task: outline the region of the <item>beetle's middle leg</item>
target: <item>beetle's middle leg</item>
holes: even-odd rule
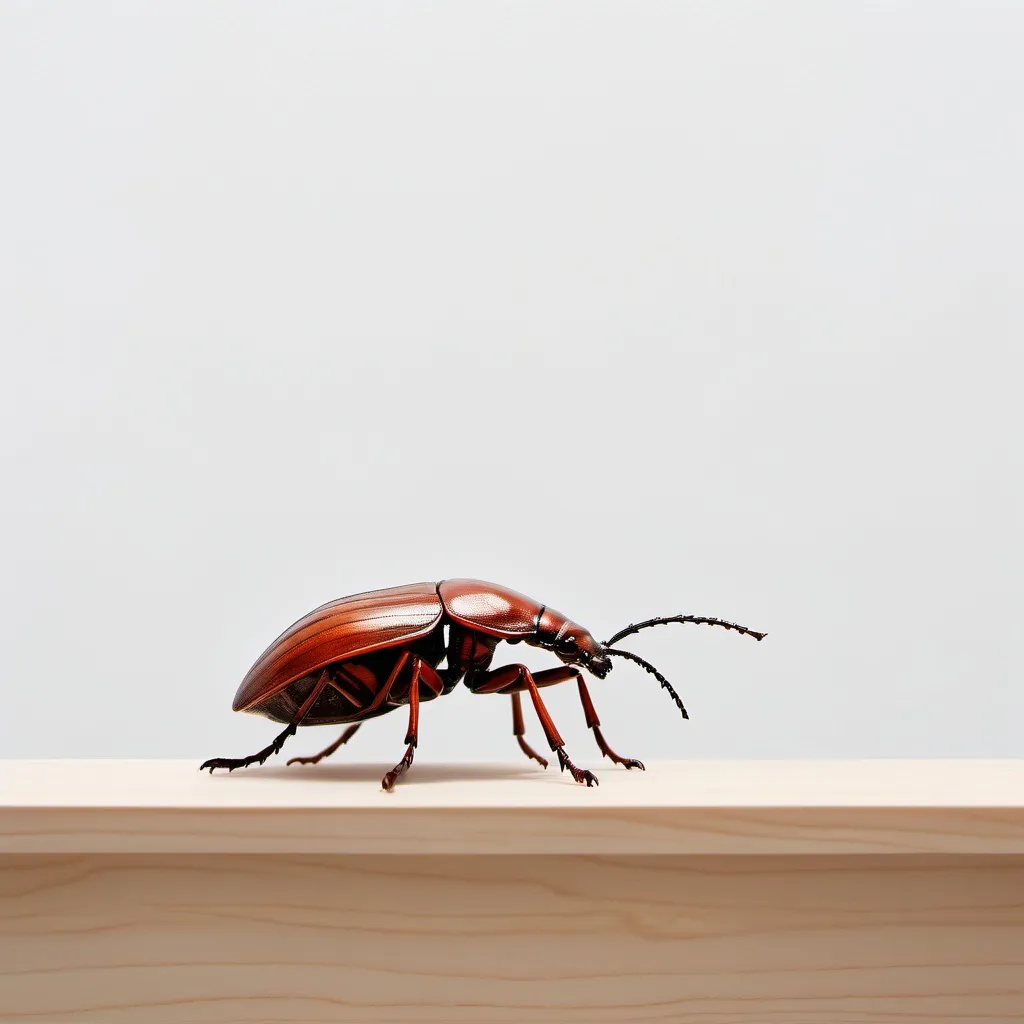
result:
[[[409,724],[405,741],[408,745],[406,752],[401,761],[382,778],[382,786],[386,792],[391,792],[398,779],[411,767],[418,740],[419,706],[420,702],[420,680],[436,695],[442,693],[444,681],[434,668],[417,656],[411,656],[412,672],[408,695],[409,709]],[[389,689],[393,689],[397,678]]]

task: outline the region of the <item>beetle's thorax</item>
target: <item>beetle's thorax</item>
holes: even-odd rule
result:
[[[600,676],[607,674],[611,665],[601,646],[588,631],[556,610],[526,596],[499,585],[471,579],[453,579],[440,582],[437,589],[444,606],[448,621],[455,626],[512,643],[523,642],[552,652],[565,664],[578,665]],[[482,652],[467,649],[460,655],[460,664],[482,661]]]
[[[451,624],[447,652],[449,667],[460,672],[486,671],[490,665],[495,649],[500,642],[498,638],[454,624]]]
[[[502,586],[472,579],[443,580],[437,588],[449,620],[460,625],[507,640],[532,638],[535,634],[537,621],[544,607],[533,599]]]

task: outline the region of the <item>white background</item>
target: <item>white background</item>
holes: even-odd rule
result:
[[[0,400],[3,494],[0,510],[0,756],[241,756],[266,743],[280,727],[229,711],[235,686],[266,643],[321,601],[366,589],[467,574],[504,583],[564,611],[602,638],[634,619],[681,612],[718,615],[770,632],[763,644],[701,627],[666,627],[630,640],[675,681],[693,715],[685,724],[651,678],[625,663],[592,690],[612,745],[633,757],[1024,756],[1021,344],[1024,325],[1024,10],[1019,3],[156,3],[4,3],[0,7]],[[420,761],[516,758],[507,699],[459,691],[422,711]],[[368,724],[342,757],[391,763],[401,754],[405,712]],[[571,685],[544,692],[575,758],[592,765],[596,754]],[[291,755],[323,746],[336,731],[319,728],[290,742]]]

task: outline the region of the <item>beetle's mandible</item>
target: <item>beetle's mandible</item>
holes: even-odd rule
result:
[[[766,635],[713,617],[683,615],[655,618],[625,627],[602,644],[587,630],[550,607],[503,586],[470,579],[456,579],[433,583],[421,583],[358,594],[324,604],[294,623],[267,648],[246,675],[235,694],[233,709],[263,716],[288,725],[270,745],[245,759],[215,758],[205,762],[200,769],[238,768],[266,761],[300,725],[348,724],[339,739],[314,757],[290,759],[287,763],[316,763],[346,743],[364,721],[408,705],[409,720],[404,757],[382,780],[383,789],[391,792],[398,778],[411,767],[418,740],[420,702],[448,694],[461,680],[472,692],[510,694],[514,734],[523,753],[546,768],[549,763],[526,743],[520,693],[528,692],[551,750],[577,783],[598,784],[595,775],[572,764],[538,689],[575,678],[586,720],[603,755],[627,768],[644,768],[640,761],[619,756],[607,745],[581,669],[603,679],[611,671],[613,656],[629,660],[656,677],[687,719],[686,709],[670,682],[652,665],[634,653],[615,647],[617,641],[651,626],[674,622],[717,625],[760,640]],[[521,642],[553,652],[563,665],[534,673],[521,663],[490,668],[496,648],[503,641],[513,644]]]

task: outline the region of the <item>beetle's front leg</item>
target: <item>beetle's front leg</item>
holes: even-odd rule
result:
[[[580,699],[583,707],[588,728],[594,733],[595,739],[603,756],[607,757],[614,763],[624,766],[627,770],[637,768],[644,771],[644,765],[637,759],[621,757],[608,745],[600,729],[600,721],[586,685],[582,672],[576,668],[569,665],[534,673],[534,680],[539,688],[575,678],[577,682]]]
[[[551,750],[557,755],[561,770],[568,770],[577,783],[584,783],[588,786],[598,785],[598,779],[591,771],[580,769],[572,763],[564,749],[564,742],[539,694],[538,683],[525,665],[515,664],[484,672],[473,672],[465,682],[474,693],[514,693],[525,689],[529,692]],[[575,670],[569,669],[567,676],[564,669],[555,669],[537,673],[537,679],[547,686],[571,677],[575,674]]]
[[[645,771],[643,763],[635,759],[621,757],[611,749],[605,740],[600,729],[600,721],[581,672],[576,673],[579,694],[584,711],[588,728],[592,730],[602,754],[614,762],[622,765],[627,769],[638,768]]]

